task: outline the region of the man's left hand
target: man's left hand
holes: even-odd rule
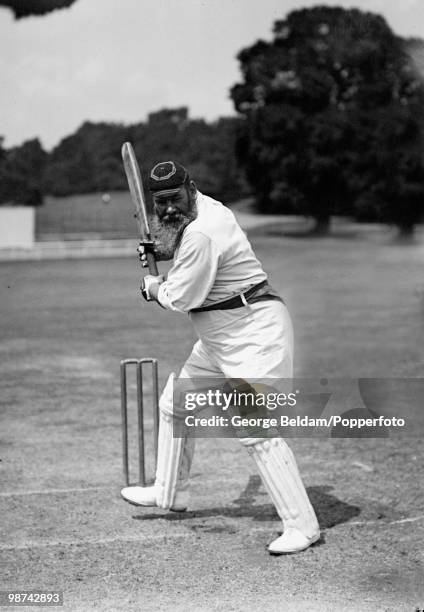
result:
[[[164,281],[164,275],[153,276],[155,275],[146,275],[142,280],[141,288],[141,292],[144,298],[148,301],[157,300],[158,291],[160,286]]]

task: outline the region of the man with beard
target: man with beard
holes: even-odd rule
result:
[[[149,183],[155,214],[153,231],[156,236],[156,253],[162,260],[173,255],[174,261],[167,277],[148,275],[143,278],[142,291],[144,299],[157,301],[163,308],[188,314],[199,338],[178,377],[182,379],[224,378],[230,380],[287,379],[293,376],[293,338],[291,320],[284,302],[268,284],[267,277],[250,244],[231,211],[220,203],[199,192],[184,167],[173,161],[158,163],[150,172]],[[284,534],[271,543],[268,549],[273,554],[291,553],[303,550],[319,539],[319,526],[302,481],[292,452],[278,434],[271,438],[256,437],[251,432],[238,437],[256,462],[261,478],[283,522]],[[133,504],[143,506],[156,506],[177,511],[186,510],[188,503],[188,479],[194,451],[194,438],[189,436],[182,424],[188,412],[174,400],[174,384],[178,386],[178,379],[171,373],[160,399],[159,451],[155,484],[148,487],[135,486],[125,487],[121,492],[123,498]],[[173,438],[173,426],[177,425],[183,433]],[[142,262],[146,265],[145,245],[141,250]]]

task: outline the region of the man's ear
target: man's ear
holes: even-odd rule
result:
[[[193,197],[196,195],[197,189],[195,182],[192,180],[190,180],[189,186],[190,192]]]

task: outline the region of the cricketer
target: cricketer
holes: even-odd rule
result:
[[[159,258],[173,255],[173,264],[166,277],[148,274],[143,279],[142,294],[149,301],[155,301],[163,308],[189,315],[198,338],[178,377],[194,379],[209,377],[232,379],[285,379],[293,377],[293,330],[287,306],[268,283],[268,279],[247,238],[229,208],[200,192],[184,167],[175,161],[166,161],[155,165],[149,175],[148,187],[152,196],[156,233],[161,235],[155,251]],[[253,457],[262,480],[283,523],[283,533],[270,544],[268,549],[271,554],[293,553],[304,550],[320,538],[318,522],[302,481],[293,453],[282,438],[242,437],[240,441]],[[194,437],[173,438],[173,419],[183,419],[187,414],[182,405],[174,405],[173,392],[175,375],[171,373],[160,398],[160,417],[156,479],[152,487],[131,486],[123,488],[120,495],[129,502],[141,506],[154,506],[179,511],[185,510],[189,503],[189,476],[194,450]],[[147,264],[146,252],[150,245],[141,245],[140,250],[143,265]]]

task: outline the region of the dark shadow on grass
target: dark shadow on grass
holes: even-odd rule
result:
[[[181,512],[171,512],[165,515],[153,513],[132,516],[136,520],[140,521],[159,519],[170,521],[185,521],[195,519],[204,519],[218,516],[232,518],[249,518],[259,522],[280,520],[272,503],[260,504],[254,504],[255,498],[262,486],[259,476],[250,476],[247,486],[238,498],[233,501],[233,505],[225,506],[218,506],[200,510]],[[358,507],[341,501],[329,493],[333,487],[323,486],[308,487],[308,492],[311,502],[314,507],[321,529],[330,528],[338,524],[346,522],[359,515],[362,510]],[[234,526],[204,526],[200,527],[196,525],[195,529],[211,530],[222,532],[234,532]]]
[[[256,236],[263,236],[284,237],[304,239],[323,239],[327,238],[354,239],[358,238],[360,232],[356,229],[343,228],[335,228],[326,233],[317,232],[309,225],[302,224],[296,225],[290,227],[286,224],[271,223],[273,224],[261,226],[255,229],[251,232]]]
[[[218,506],[200,510],[181,512],[171,512],[164,515],[162,514],[152,513],[133,516],[134,520],[148,520],[161,519],[169,521],[184,521],[196,518],[209,518],[219,516],[231,518],[250,518],[262,522],[278,519],[278,516],[272,504],[263,504],[259,505],[248,505],[240,507],[226,506]]]
[[[278,235],[286,237],[295,238],[321,239],[325,238],[350,239],[355,239],[359,236],[359,232],[352,230],[333,230],[326,234],[317,233],[313,231],[295,231],[273,232],[270,231],[268,235]]]
[[[293,238],[322,239],[330,238],[345,239],[356,239],[360,233],[355,230],[332,230],[325,234],[315,232],[312,230],[300,230],[296,231],[284,230],[279,231],[274,229],[270,229],[267,233],[267,235],[272,236],[277,236]]]
[[[355,223],[355,227],[349,226],[349,223],[332,226],[328,232],[323,232],[315,231],[314,227],[307,223],[298,223],[288,224],[283,222],[279,223],[274,222],[257,227],[248,231],[255,237],[260,237],[258,236],[300,239],[323,239],[328,238],[352,241],[359,240],[365,240],[374,241],[376,236],[381,245],[391,246],[403,248],[416,248],[422,241],[421,234],[415,233],[410,236],[403,236],[396,230],[387,225],[376,224],[376,228],[370,231],[359,224]]]
[[[394,246],[405,247],[415,247],[420,243],[420,239],[416,234],[405,236],[401,234],[397,233],[391,238],[391,242]]]
[[[361,513],[361,507],[341,501],[336,497],[330,493],[333,487],[327,485],[310,487],[307,489],[310,500],[315,510],[321,529],[328,529],[340,524],[347,522],[356,517]]]

